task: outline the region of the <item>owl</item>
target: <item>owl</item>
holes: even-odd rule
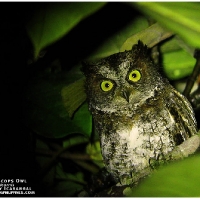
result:
[[[86,77],[85,88],[89,109],[93,116],[95,128],[99,135],[102,154],[106,169],[112,176],[116,182],[120,182],[123,186],[136,182],[141,178],[146,176],[154,169],[155,165],[171,159],[168,155],[179,145],[197,133],[197,125],[192,108],[188,100],[171,86],[167,79],[163,77],[159,69],[152,61],[149,50],[140,40],[138,44],[134,45],[130,51],[120,52],[95,62],[83,63],[82,71]]]

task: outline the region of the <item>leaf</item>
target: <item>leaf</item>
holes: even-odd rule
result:
[[[75,125],[79,127],[80,127],[80,128],[85,135],[90,136],[90,135],[92,131],[92,117],[90,113],[88,108],[88,104],[86,103],[84,103],[75,114],[73,119],[73,123],[77,124]]]
[[[51,111],[33,104],[29,104],[29,106],[25,108],[27,113],[27,118],[25,122],[29,127],[30,127],[38,134],[48,138],[61,138],[73,133],[80,133],[88,137],[90,136],[92,127],[91,128],[92,118],[87,108],[87,104],[83,105],[76,113],[73,120],[68,117],[64,118],[60,116],[55,114],[53,110]]]
[[[34,48],[34,56],[36,60],[40,51],[47,46],[58,40],[66,34],[83,19],[96,11],[106,4],[106,2],[86,2],[82,3],[78,2],[67,2],[63,3],[44,3],[45,6],[38,10],[36,10],[32,18],[29,22],[27,26],[27,31],[30,38],[33,44]]]
[[[193,56],[194,50],[194,48],[193,48],[188,45],[182,40],[177,36],[175,36],[160,46],[160,49],[162,54],[163,70],[168,78],[172,80],[177,80],[185,77],[189,75],[190,75],[193,70],[196,61],[195,60]]]
[[[56,175],[55,179],[54,187],[52,187],[48,194],[49,196],[60,197],[68,196],[66,197],[74,196],[83,189],[83,187],[85,184],[84,177],[83,173],[79,172],[73,174],[71,173],[66,173],[61,163],[58,163],[56,166]]]
[[[178,51],[182,49],[183,51],[183,49],[187,52],[193,57],[194,50],[195,49],[187,44],[176,35],[172,38],[163,43],[160,47],[161,52],[163,53],[167,53],[175,51]]]
[[[155,172],[149,177],[144,180],[138,186],[133,188],[130,190],[125,191],[125,195],[135,197],[200,197],[199,180],[200,182],[200,173],[198,173],[200,170],[200,155],[195,155],[197,156],[190,157],[180,161],[172,163],[159,169]]]
[[[86,95],[84,89],[84,84],[85,78],[81,78],[75,82],[62,88],[61,93],[61,94],[63,101],[65,107],[69,115],[69,117],[73,117],[72,116],[75,111],[86,99]]]
[[[98,165],[101,168],[105,167],[104,166],[103,159],[101,154],[101,150],[100,143],[101,142],[97,141],[96,142],[91,144],[89,143],[86,148],[87,155],[88,154],[89,154],[94,163]]]
[[[57,197],[55,198],[62,197],[73,197],[77,195],[77,193],[79,193],[82,189],[83,191],[83,187],[82,185],[72,181],[61,181],[57,183],[51,191],[50,190],[48,196],[51,197]]]
[[[53,186],[54,182],[54,178],[56,173],[56,167],[54,164],[47,172],[46,174],[43,178],[43,182],[44,182],[46,187],[50,187]],[[37,173],[43,169],[47,162],[48,163],[49,163],[51,159],[51,157],[49,157],[41,155],[36,154],[36,161],[39,167],[39,171]],[[35,149],[37,150],[38,149],[42,149],[47,151],[51,150],[50,149],[47,143],[46,143],[42,140],[38,138],[36,140],[36,145]]]
[[[158,24],[156,23],[145,29],[135,34],[127,39],[122,46],[120,50],[121,52],[127,50],[131,50],[133,45],[134,44],[135,44],[140,40],[150,48],[157,44],[163,40],[173,35],[173,33],[163,28]]]
[[[196,60],[188,53],[183,50],[178,50],[180,51],[176,51],[163,54],[163,59],[164,71],[168,78],[174,80],[176,80],[187,76],[191,74],[195,64]]]
[[[77,111],[72,120],[68,115],[65,107],[64,107],[61,95],[61,90],[67,82],[71,81],[75,78],[80,77],[75,75],[76,70],[73,70],[73,79],[71,73],[67,73],[67,75],[61,74],[64,76],[62,81],[58,75],[57,79],[53,78],[42,78],[42,79],[38,77],[30,81],[29,85],[27,85],[26,99],[26,103],[24,106],[24,123],[28,126],[38,134],[48,138],[61,138],[74,133],[80,133],[88,137],[90,136],[91,132],[91,123],[92,119],[90,114],[88,110],[87,104],[83,104]]]
[[[142,12],[146,15],[148,15],[158,22],[164,27],[165,27],[177,34],[190,45],[196,48],[200,48],[200,11],[199,13],[200,7],[200,3],[194,2],[196,3],[186,2],[137,2],[135,3],[131,3],[132,6],[135,6]]]
[[[119,31],[112,35],[108,38],[95,50],[93,52],[89,57],[86,58],[89,60],[94,60],[106,57],[119,52],[121,47],[126,40],[126,39],[132,35],[141,31],[147,27],[148,27],[148,23],[145,17],[140,16],[136,18],[135,18],[129,22],[126,26]]]
[[[72,135],[69,139],[68,137],[67,139],[63,141],[63,147],[66,149],[71,147],[74,146],[84,143],[89,142],[89,139],[83,136],[84,135],[77,134]]]

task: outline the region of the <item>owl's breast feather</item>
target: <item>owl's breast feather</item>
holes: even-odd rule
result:
[[[132,182],[146,169],[150,170],[151,166],[150,165],[151,160],[158,160],[169,152],[173,150],[174,143],[171,133],[175,123],[173,119],[169,117],[162,122],[160,122],[162,115],[165,115],[169,112],[165,111],[161,111],[164,112],[155,116],[150,112],[144,116],[140,116],[139,118],[132,120],[132,126],[128,126],[124,125],[124,122],[116,122],[116,124],[112,125],[113,129],[109,133],[105,132],[101,132],[101,140],[102,154],[108,171],[116,177],[131,177]]]

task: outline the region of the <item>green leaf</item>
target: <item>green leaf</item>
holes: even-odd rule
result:
[[[57,197],[55,198],[62,197],[75,197],[77,194],[78,193],[82,190],[83,190],[83,185],[77,183],[72,181],[61,181],[57,183],[51,191],[50,189],[48,196],[51,197]]]
[[[76,124],[77,127],[80,127],[81,131],[85,135],[89,137],[92,131],[92,117],[90,113],[88,108],[88,104],[86,103],[84,103],[75,114],[73,119],[73,123]]]
[[[134,34],[139,32],[140,31],[141,31],[147,27],[148,27],[148,23],[145,17],[141,17],[142,16],[135,18],[136,19],[130,21],[126,26],[119,31],[112,35],[108,38],[95,50],[93,52],[89,57],[86,58],[89,60],[94,60],[106,57],[119,52],[121,47],[126,40],[128,38]]]
[[[43,181],[46,187],[52,187],[54,183],[54,179],[56,172],[56,166],[55,165],[51,166],[51,167],[43,178]],[[36,162],[38,163],[39,171],[41,171],[44,167],[46,164],[50,162],[52,158],[50,157],[39,154],[36,153]],[[37,152],[37,149],[42,149],[46,151],[49,151],[50,149],[47,143],[46,143],[42,140],[38,138],[36,140],[35,146],[36,145],[35,149]]]
[[[193,48],[188,45],[182,40],[177,36],[172,37],[174,38],[169,39],[160,46],[160,49],[162,53],[167,53],[175,51],[180,51],[178,50],[184,49],[186,51],[193,57],[194,49],[195,48]]]
[[[33,80],[30,81],[29,85],[27,85],[26,99],[26,103],[24,106],[24,123],[37,133],[45,137],[52,138],[61,138],[66,136],[70,134],[79,133],[89,137],[91,133],[91,125],[92,121],[91,116],[88,110],[87,104],[83,104],[77,111],[72,120],[70,117],[69,117],[65,107],[64,107],[61,95],[61,89],[64,87],[65,83],[70,82],[74,79],[78,77],[80,78],[80,74],[76,76],[76,71],[80,69],[76,69],[69,73],[69,71],[66,75],[62,73],[63,79],[57,74],[57,79],[54,77],[43,78],[37,77]]]
[[[186,2],[137,2],[135,3],[131,3],[131,5],[135,6],[142,12],[146,15],[148,15],[161,24],[162,26],[167,28],[177,34],[190,45],[196,48],[200,48],[200,11],[199,13],[200,7],[200,3],[194,2],[196,3]]]
[[[26,124],[30,127],[38,134],[48,138],[61,138],[66,136],[70,134],[79,133],[80,133],[88,137],[90,136],[92,129],[92,118],[88,110],[87,104],[84,104],[76,113],[73,119],[71,119],[68,117],[63,117],[55,114],[53,110],[48,110],[39,106],[40,105],[36,105],[29,103],[29,105],[25,108],[27,113],[25,121]]]
[[[71,118],[77,108],[86,100],[86,94],[84,90],[84,84],[85,78],[81,78],[73,83],[66,86],[62,88],[61,93],[61,94],[63,101],[65,107],[67,112]]]
[[[36,10],[32,18],[29,22],[27,26],[27,31],[30,38],[34,46],[34,55],[35,59],[37,59],[39,52],[48,45],[49,45],[58,40],[66,34],[83,19],[89,15],[95,12],[107,3],[105,2],[86,2],[82,3],[78,2],[67,2],[63,3],[46,3],[45,6],[38,10]]]
[[[87,155],[88,153],[95,164],[96,164],[101,168],[105,167],[104,166],[103,160],[101,152],[100,142],[99,141],[95,141],[97,142],[91,144],[89,143],[86,148]]]
[[[120,50],[120,51],[131,50],[133,45],[134,44],[135,44],[140,40],[150,48],[157,44],[163,40],[171,36],[172,36],[173,33],[163,28],[158,24],[156,23],[145,29],[135,34],[126,40],[124,44],[122,46]]]
[[[196,62],[193,56],[194,50],[194,48],[193,48],[188,45],[182,40],[177,36],[175,36],[160,46],[160,48],[162,55],[163,66],[163,70],[168,78],[172,80],[177,80],[185,77],[191,74],[192,71]]]
[[[188,53],[182,49],[182,50],[165,53],[163,55],[163,61],[164,71],[168,78],[175,80],[185,77],[191,74],[195,64],[196,60]]]
[[[200,155],[195,155],[197,156],[190,157],[183,160],[171,163],[167,166],[160,168],[149,177],[144,180],[136,187],[132,188],[130,193],[130,190],[125,191],[125,195],[135,197],[200,197],[199,180],[200,182]]]
[[[73,174],[71,173],[66,173],[61,164],[62,163],[58,163],[56,166],[56,175],[54,185],[48,193],[49,196],[60,197],[70,197],[74,196],[83,189],[83,187],[85,184],[84,177],[83,173],[79,172]]]
[[[89,142],[89,138],[87,138],[82,135],[78,134],[76,134],[72,135],[69,139],[68,137],[67,139],[63,141],[63,147],[66,149],[71,147],[74,146],[84,143]]]

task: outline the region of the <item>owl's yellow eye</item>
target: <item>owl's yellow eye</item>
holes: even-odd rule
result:
[[[105,80],[106,81],[102,81],[101,85],[100,85],[102,90],[106,92],[111,90],[113,87],[113,83],[111,81]]]
[[[129,76],[129,80],[133,81],[131,82],[136,82],[140,80],[141,78],[141,74],[138,70],[134,70],[130,72]]]

